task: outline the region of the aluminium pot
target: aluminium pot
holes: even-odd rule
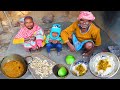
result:
[[[8,78],[12,78],[7,76],[2,68],[3,68],[4,64],[14,60],[20,61],[23,65],[24,67],[24,71],[21,76],[17,77],[14,78],[21,78],[23,76],[25,76],[23,75],[27,72],[28,66],[28,64],[26,60],[27,57],[29,57],[31,56],[23,57],[21,55],[15,54],[10,54],[12,55],[5,56],[0,63],[0,69],[3,75]]]

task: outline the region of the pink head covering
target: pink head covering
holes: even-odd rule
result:
[[[95,16],[91,13],[93,12],[85,11],[81,11],[77,19],[77,20],[84,19],[94,21],[95,20]]]

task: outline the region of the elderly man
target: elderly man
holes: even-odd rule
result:
[[[82,55],[88,56],[91,55],[95,47],[100,46],[101,44],[101,42],[100,29],[92,23],[95,19],[94,14],[93,16],[92,12],[86,11],[81,11],[77,19],[77,21],[76,21],[71,25],[61,32],[61,38],[63,39],[64,43],[66,43],[72,52],[75,51],[81,50],[83,46],[84,51]]]

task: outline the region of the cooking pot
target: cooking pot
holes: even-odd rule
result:
[[[7,76],[2,68],[3,68],[4,64],[14,60],[20,61],[23,65],[24,67],[24,71],[22,75],[18,77],[15,78],[20,78],[26,73],[28,68],[28,64],[26,60],[27,57],[29,57],[31,56],[23,57],[20,55],[16,54],[12,54],[8,56],[5,56],[0,63],[0,69],[3,75],[7,77],[8,78],[12,78]]]

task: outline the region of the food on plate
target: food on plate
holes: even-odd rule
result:
[[[86,71],[86,68],[81,64],[77,66],[76,69],[79,73],[79,75],[83,75]]]
[[[117,56],[109,52],[102,52],[95,55],[95,56],[90,59],[89,66],[91,73],[100,78],[110,78],[114,76],[118,71],[120,66],[119,60]]]
[[[97,75],[104,76],[108,75],[114,70],[115,62],[114,63],[113,58],[106,58],[102,59],[96,60],[93,66],[95,65],[95,71]]]
[[[98,72],[100,70],[104,70],[104,72],[107,68],[111,67],[111,66],[108,59],[103,59],[105,60],[100,60],[98,64]]]
[[[84,75],[87,71],[87,66],[83,63],[79,63],[81,64],[75,64],[77,65],[73,66],[72,70],[74,74],[78,75],[76,76],[80,76]]]
[[[5,75],[11,78],[16,78],[22,76],[25,70],[24,66],[20,61],[14,60],[12,61],[10,61],[4,64],[2,68],[2,70],[3,70]]]

